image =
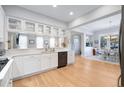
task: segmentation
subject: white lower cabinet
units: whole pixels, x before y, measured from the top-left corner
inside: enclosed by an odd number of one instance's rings
[[[74,51],[68,51],[68,57],[67,61],[68,59],[68,64],[73,64],[75,61],[75,55]]]
[[[34,55],[32,56],[24,56],[23,59],[24,71],[24,75],[26,75],[40,71],[41,71],[41,67],[40,56],[42,55]]]
[[[50,53],[45,53],[47,54],[43,54],[41,58],[41,67],[42,71],[49,69],[50,69]]]
[[[13,69],[13,78],[15,79],[21,77],[23,77],[25,75],[31,74],[36,72],[43,71],[54,68],[58,66],[58,53],[43,53],[45,54],[37,55],[29,55],[16,57],[14,58]]]
[[[53,68],[57,67],[58,65],[58,53],[51,53],[51,56],[50,61],[51,59],[50,63],[50,67]]]
[[[13,72],[13,78],[17,78],[24,75],[24,66],[23,62],[24,64],[23,60],[24,62],[23,57],[19,56],[21,57],[15,57],[14,60],[13,65],[13,69],[12,74]]]

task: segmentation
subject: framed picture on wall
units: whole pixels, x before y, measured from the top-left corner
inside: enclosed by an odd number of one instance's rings
[[[97,44],[99,43],[99,40],[94,40],[94,43]]]
[[[35,41],[33,40],[29,40],[29,44],[35,44]]]

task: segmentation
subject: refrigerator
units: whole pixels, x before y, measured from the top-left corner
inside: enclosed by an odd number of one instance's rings
[[[120,31],[119,35],[120,33],[119,40],[119,50],[120,60],[120,64],[121,74],[118,80],[118,85],[122,86],[123,88],[124,86],[124,6],[121,6],[122,10],[121,8],[121,22],[120,27]]]

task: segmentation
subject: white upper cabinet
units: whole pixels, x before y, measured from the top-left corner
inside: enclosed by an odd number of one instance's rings
[[[26,21],[25,24],[25,31],[28,31],[35,32],[35,23]]]
[[[42,24],[38,24],[38,32],[44,34],[44,25]]]
[[[13,17],[9,17],[8,15],[7,20],[7,27],[9,32],[17,32],[30,33],[40,35],[52,36],[53,38],[53,36],[56,37],[63,37],[64,33],[64,29],[63,31],[61,28],[49,25],[48,25],[41,23],[37,22],[24,19],[17,18]]]
[[[20,30],[18,31],[22,30],[22,20],[16,18],[8,17],[8,30],[15,30],[17,31]]]
[[[44,34],[47,35],[51,35],[51,27],[46,25],[45,27]]]
[[[65,32],[64,30],[60,29],[59,30],[59,35],[57,36],[62,37],[63,37]]]
[[[58,36],[59,32],[59,29],[54,27],[52,29],[52,36]]]

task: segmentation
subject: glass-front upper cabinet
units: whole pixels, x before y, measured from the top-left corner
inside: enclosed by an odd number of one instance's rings
[[[39,26],[38,24],[38,32],[42,33],[43,35],[44,31],[44,25],[40,24]]]
[[[35,23],[29,22],[25,22],[25,31],[28,31],[35,32]]]
[[[50,35],[51,33],[51,27],[49,26],[45,26],[45,33],[46,35]]]
[[[63,37],[63,31],[64,30],[60,29],[58,35],[59,37]]]
[[[21,30],[22,29],[21,26],[22,28],[22,24],[21,20],[14,18],[10,18],[9,16],[8,21],[8,30]]]
[[[53,27],[52,34],[54,36],[58,36],[59,34],[59,29],[55,27]]]

